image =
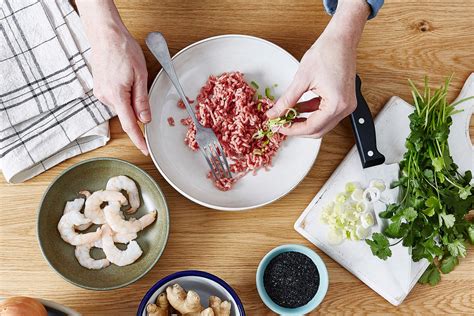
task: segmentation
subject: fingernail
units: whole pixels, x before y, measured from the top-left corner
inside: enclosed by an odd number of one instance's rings
[[[139,113],[139,117],[140,119],[143,123],[147,123],[150,122],[151,118],[151,115],[149,110],[144,110]]]
[[[146,149],[141,149],[141,152],[146,156],[150,155],[149,154],[148,150]]]
[[[267,117],[277,116],[275,115],[277,115],[277,111],[276,110],[272,108],[273,109],[269,109],[266,113]]]

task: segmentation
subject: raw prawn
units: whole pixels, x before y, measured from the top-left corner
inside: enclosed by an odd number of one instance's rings
[[[102,237],[102,248],[108,260],[113,263],[119,266],[123,266],[128,265],[134,262],[141,256],[143,252],[138,244],[135,240],[130,241],[127,246],[127,250],[121,250],[115,246],[112,235],[113,235],[111,228],[107,225],[103,225],[102,228],[103,232]]]
[[[95,224],[102,224],[106,223],[103,211],[100,205],[105,202],[111,202],[115,201],[120,203],[120,205],[124,205],[128,202],[125,197],[122,193],[115,191],[100,190],[95,192],[86,200],[84,213],[86,217],[90,219]]]
[[[97,231],[83,234],[77,233],[75,230],[75,225],[89,224],[92,221],[89,219],[84,217],[83,213],[71,211],[73,212],[68,212],[62,216],[59,222],[57,227],[62,239],[66,242],[72,245],[80,245],[88,243],[91,243],[100,238],[101,234],[101,229],[98,227]]]
[[[128,195],[130,205],[129,209],[124,212],[131,214],[135,212],[139,208],[140,204],[140,200],[138,190],[135,182],[131,179],[125,176],[117,176],[109,179],[106,186],[106,190],[113,191],[118,191],[125,190]]]
[[[76,212],[80,214],[82,214],[80,212],[84,204],[85,200],[82,198],[78,198],[72,201],[67,201],[64,210],[63,214],[65,214],[71,212]],[[80,225],[75,225],[75,229],[82,231],[88,229],[92,224],[92,222],[89,223]],[[78,193],[82,194],[81,192]]]
[[[135,233],[121,233],[113,232],[113,236],[112,236],[114,243],[121,243],[126,244],[133,240],[137,238],[137,234]],[[100,240],[95,241],[94,246],[98,248],[102,248],[102,239],[98,239]]]
[[[104,268],[110,265],[110,261],[106,258],[102,259],[95,259],[90,256],[90,252],[91,248],[95,245],[92,243],[87,243],[89,244],[77,245],[75,251],[75,255],[80,265],[88,269],[93,269],[95,270]]]
[[[157,213],[156,210],[141,217],[139,219],[131,218],[128,221],[123,219],[121,216],[120,205],[116,202],[110,202],[109,205],[104,208],[104,216],[107,223],[109,224],[113,231],[121,233],[136,233],[142,230],[149,225],[155,221]]]

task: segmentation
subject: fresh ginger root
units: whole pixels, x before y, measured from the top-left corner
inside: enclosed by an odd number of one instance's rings
[[[212,309],[214,313],[215,316],[229,316],[230,314],[231,307],[231,303],[227,301],[222,301],[219,297],[215,296],[210,296],[209,299],[209,305]]]
[[[159,295],[156,301],[157,304],[148,304],[147,307],[148,316],[168,316],[169,314],[169,303],[167,298],[167,294],[163,292],[163,293],[159,294]]]
[[[190,316],[199,315],[205,309],[200,303],[200,299],[199,295],[195,292],[191,290],[187,292],[178,284],[174,284],[173,286],[167,287],[166,292],[167,298],[170,304],[175,310],[179,312],[183,315]]]
[[[215,314],[212,308],[209,307],[205,309],[197,316],[215,316]],[[184,315],[187,316],[189,315]]]

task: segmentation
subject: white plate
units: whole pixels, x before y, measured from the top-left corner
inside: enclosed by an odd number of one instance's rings
[[[150,101],[153,121],[145,126],[146,139],[151,156],[156,166],[166,180],[178,191],[191,200],[204,206],[220,210],[243,210],[259,207],[270,203],[286,195],[304,178],[311,168],[318,154],[321,140],[302,138],[287,138],[273,160],[273,166],[268,172],[262,169],[254,176],[250,173],[238,181],[230,191],[223,192],[214,187],[213,183],[206,177],[209,167],[200,152],[194,152],[184,144],[186,129],[179,121],[188,116],[186,111],[176,107],[179,98],[175,89],[164,72],[160,70],[150,90]],[[244,73],[247,82],[256,81],[260,88],[278,84],[273,94],[278,98],[288,86],[297,70],[299,62],[286,51],[274,44],[259,38],[242,35],[223,35],[202,40],[183,49],[173,57],[174,66],[184,90],[189,98],[194,99],[210,75],[218,75],[224,72],[237,71]],[[168,117],[174,117],[177,126],[171,127],[167,121]]]

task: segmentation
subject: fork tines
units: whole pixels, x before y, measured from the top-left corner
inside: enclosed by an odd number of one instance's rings
[[[232,178],[230,170],[226,157],[224,156],[224,152],[219,142],[215,141],[217,142],[212,142],[207,145],[202,151],[211,169],[212,174],[216,180],[224,178]]]

